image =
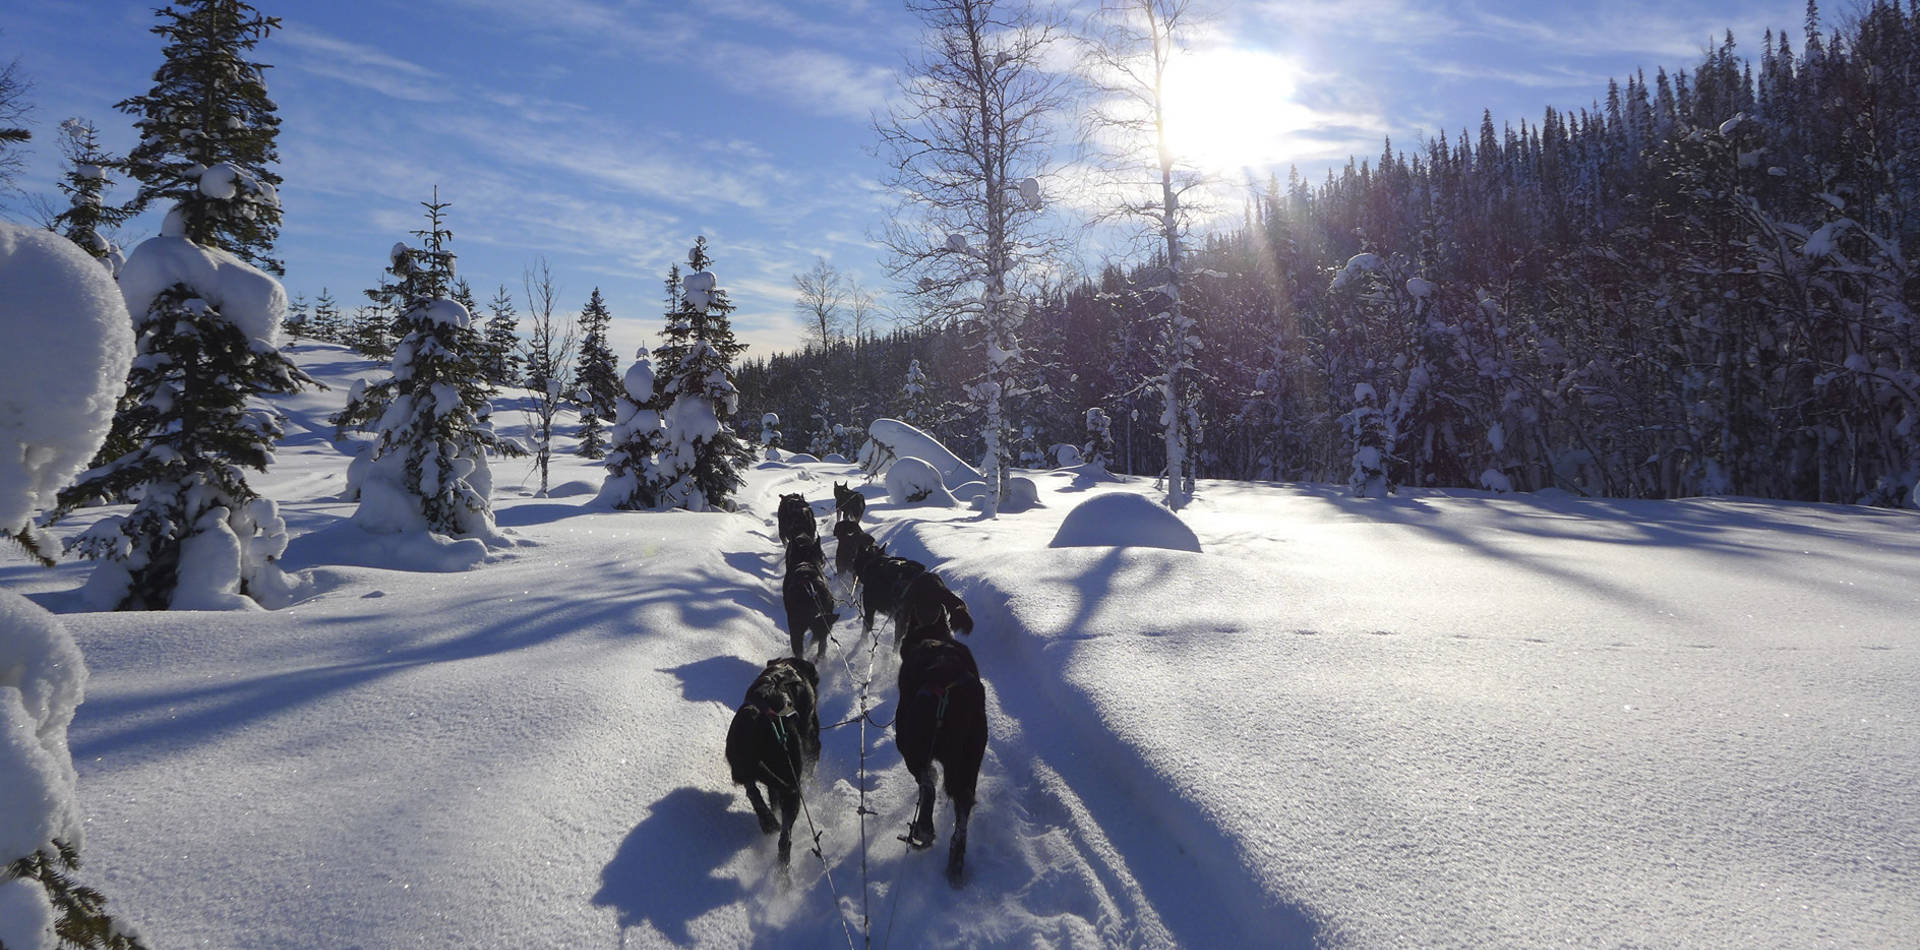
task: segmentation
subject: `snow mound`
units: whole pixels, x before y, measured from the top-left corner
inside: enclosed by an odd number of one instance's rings
[[[183,285],[215,308],[250,339],[269,346],[274,345],[278,328],[288,306],[284,288],[276,279],[220,249],[197,246],[183,237],[165,235],[142,242],[128,258],[119,273],[120,289],[129,315],[144,315],[156,298],[174,285]]]
[[[928,462],[939,472],[946,487],[953,488],[971,481],[981,480],[981,474],[949,450],[936,439],[908,423],[891,419],[876,419],[869,425],[869,439],[860,450],[858,462],[872,474],[883,474],[896,460],[915,458]]]
[[[1130,493],[1112,493],[1094,497],[1080,504],[1067,514],[1049,545],[1056,548],[1106,546],[1159,548],[1199,553],[1202,549],[1197,536],[1178,516],[1164,507],[1142,496]]]
[[[889,498],[900,506],[921,505],[940,507],[953,507],[958,503],[942,482],[941,473],[931,463],[919,458],[908,457],[896,460],[886,471],[884,482]]]
[[[808,453],[794,453],[786,456],[786,461],[791,464],[806,463],[816,463],[821,460]]]
[[[1039,493],[1037,485],[1030,479],[1022,476],[1008,477],[996,510],[1001,513],[1016,513],[1028,510],[1039,506]],[[973,499],[975,508],[983,508],[984,487],[983,483],[981,496]]]
[[[87,673],[79,650],[68,630],[50,613],[10,591],[0,592],[0,718],[0,816],[0,867],[41,850],[52,854],[54,840],[79,848],[83,845],[83,823],[77,800],[77,777],[68,744],[68,728],[83,697]],[[46,891],[35,881],[0,879],[0,945],[25,948],[52,947],[52,912]]]
[[[0,349],[0,533],[16,533],[29,526],[34,512],[52,506],[56,492],[81,471],[99,448],[109,426],[133,356],[132,326],[117,286],[97,261],[60,236],[0,222],[0,330],[8,344]]]

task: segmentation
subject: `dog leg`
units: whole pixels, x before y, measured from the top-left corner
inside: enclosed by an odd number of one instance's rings
[[[778,843],[778,859],[783,867],[789,864],[792,841],[792,829],[799,810],[799,796],[797,791],[789,791],[781,794],[780,800],[781,810],[780,836]]]
[[[757,817],[763,834],[770,834],[777,830],[779,826],[775,815],[760,793],[758,783],[748,783],[744,786],[750,803]]]
[[[950,885],[957,888],[963,884],[963,870],[966,848],[968,823],[971,809],[971,805],[955,802],[955,824],[951,839],[947,874]]]
[[[915,776],[919,790],[916,815],[910,826],[907,842],[914,849],[930,848],[936,839],[933,818],[935,787],[932,770],[930,765],[924,773]]]

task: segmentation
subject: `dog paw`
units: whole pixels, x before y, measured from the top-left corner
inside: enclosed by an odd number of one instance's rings
[[[913,849],[920,850],[929,848],[934,844],[936,839],[934,830],[930,824],[926,826],[910,826],[908,833],[900,838]]]

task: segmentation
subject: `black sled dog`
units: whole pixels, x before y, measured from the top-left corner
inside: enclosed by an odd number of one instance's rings
[[[917,561],[887,556],[884,548],[876,543],[864,546],[855,557],[854,566],[861,589],[863,633],[870,633],[876,616],[895,617],[908,585],[916,578],[926,572],[926,567]]]
[[[783,867],[790,859],[792,826],[800,809],[801,783],[820,755],[819,722],[817,711],[818,674],[814,665],[803,659],[781,657],[770,661],[750,686],[732,722],[726,739],[725,752],[733,783],[743,785],[764,834],[779,831],[778,856]],[[777,818],[767,799],[780,810]],[[760,785],[766,786],[767,798],[761,796]]]
[[[904,654],[909,642],[920,637],[942,635],[951,640],[951,633],[970,634],[973,628],[973,620],[963,600],[949,589],[937,574],[924,570],[907,581],[894,613],[895,621],[896,645]],[[941,633],[932,633],[937,628]]]
[[[834,610],[833,596],[825,578],[823,553],[817,539],[807,538],[794,541],[788,545],[788,563],[782,593],[794,658],[804,657],[806,641],[810,635],[815,648],[815,661],[823,657],[830,631],[840,617]]]
[[[802,494],[781,494],[777,514],[778,536],[783,544],[800,537],[817,537],[817,525],[810,506]]]
[[[873,539],[854,521],[839,521],[834,524],[833,533],[836,539],[835,568],[836,575],[844,575],[854,569],[854,565],[862,549],[873,543]]]
[[[850,521],[857,524],[863,519],[866,502],[865,495],[843,483],[836,482],[834,486],[836,515],[838,521]]]
[[[905,638],[898,681],[899,703],[895,723],[896,745],[919,790],[915,816],[902,839],[915,849],[930,848],[934,842],[934,763],[939,763],[944,788],[955,809],[947,869],[950,885],[962,885],[969,819],[975,802],[977,782],[988,738],[983,682],[970,650],[953,639],[942,608],[934,608]]]

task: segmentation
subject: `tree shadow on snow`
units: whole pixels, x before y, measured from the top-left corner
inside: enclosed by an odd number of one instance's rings
[[[648,922],[676,945],[691,943],[690,924],[713,910],[738,902],[746,893],[739,881],[716,873],[736,854],[752,846],[758,831],[751,817],[728,812],[735,795],[683,786],[654,803],[647,817],[632,829],[602,872],[600,890],[590,899],[594,906],[615,908],[622,931]]]
[[[729,708],[736,706],[762,668],[749,661],[734,656],[720,655],[674,668],[657,670],[674,676],[680,680],[683,699],[692,702],[712,701],[723,704]]]
[[[546,524],[591,511],[592,498],[583,503],[570,504],[547,502],[538,502],[501,507],[495,511],[495,524],[500,527],[522,527]]]

